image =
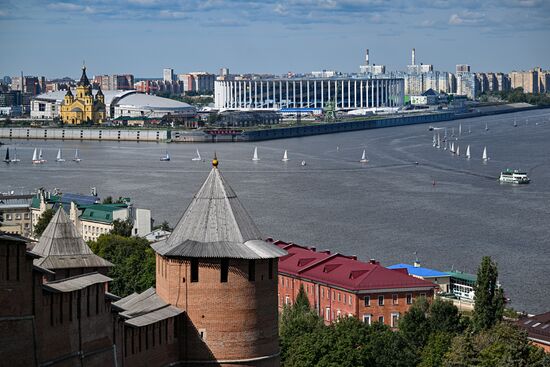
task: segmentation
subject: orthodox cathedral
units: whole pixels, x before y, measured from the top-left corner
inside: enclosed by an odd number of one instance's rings
[[[60,115],[64,124],[80,124],[88,122],[91,122],[95,124],[104,122],[106,117],[105,98],[100,88],[94,96],[92,92],[92,87],[86,74],[86,67],[83,65],[81,78],[77,84],[76,93],[76,98],[73,94],[70,89],[68,89],[61,107]]]

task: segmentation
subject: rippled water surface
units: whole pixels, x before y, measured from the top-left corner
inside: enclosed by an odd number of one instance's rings
[[[27,191],[42,187],[50,189],[57,187],[67,192],[88,193],[90,187],[97,187],[100,196],[130,196],[138,207],[150,208],[157,223],[167,220],[174,226],[211,168],[210,162],[191,162],[197,146],[204,158],[209,158],[217,151],[222,172],[265,235],[284,240],[355,255],[362,259],[377,258],[385,265],[401,262],[411,263],[417,253],[424,266],[443,270],[456,269],[474,273],[483,254],[492,256],[499,264],[500,280],[516,309],[542,313],[550,308],[550,110],[534,111],[441,123],[434,126],[454,129],[462,154],[470,144],[473,158],[468,160],[432,146],[433,134],[426,125],[409,126],[254,143],[224,144],[176,144],[54,141],[5,141],[12,152],[15,146],[22,163],[14,165],[0,165],[0,191]],[[520,186],[498,184],[497,178],[503,168],[520,168],[528,171],[532,184]],[[54,163],[57,148],[62,148],[67,159],[78,149],[83,162]],[[31,160],[34,147],[42,148],[48,164],[33,167]],[[171,162],[158,161],[167,147],[172,158]],[[482,163],[481,156],[485,145],[491,158],[487,164]],[[358,162],[365,147],[370,162],[364,165]],[[260,162],[251,162],[254,146],[258,146]],[[281,162],[284,149],[288,149],[290,162]],[[463,135],[458,136],[459,124]]]

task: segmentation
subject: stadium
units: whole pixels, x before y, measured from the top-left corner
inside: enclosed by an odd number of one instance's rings
[[[192,117],[196,115],[196,108],[186,103],[166,98],[139,93],[134,90],[106,90],[102,91],[105,99],[106,111],[106,115],[108,119],[114,119],[120,117],[136,117],[161,118],[166,115],[177,115],[183,117]],[[56,91],[38,95],[31,100],[31,119],[52,119],[59,116],[60,111],[66,91]],[[95,96],[98,90],[92,90]]]

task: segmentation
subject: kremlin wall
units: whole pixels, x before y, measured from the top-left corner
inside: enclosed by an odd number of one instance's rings
[[[168,238],[150,245],[156,253],[156,287],[122,298],[110,293],[108,271],[114,265],[92,253],[63,209],[58,210],[36,245],[23,238],[0,233],[0,343],[0,360],[4,366],[151,366],[201,365],[262,367],[279,365],[278,312],[284,304],[292,304],[302,284],[312,305],[327,324],[345,316],[357,317],[368,323],[379,321],[396,328],[400,316],[408,310],[413,299],[419,296],[434,297],[435,284],[409,276],[405,270],[389,270],[375,261],[361,262],[357,258],[264,238],[218,168],[218,162],[214,158],[212,170]]]

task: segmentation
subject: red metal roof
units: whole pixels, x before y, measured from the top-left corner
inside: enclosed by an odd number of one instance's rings
[[[438,287],[433,283],[413,277],[401,270],[392,270],[382,266],[377,262],[373,260],[366,262],[359,261],[355,256],[348,256],[328,251],[317,251],[313,248],[280,241],[274,241],[275,245],[287,251],[289,254],[279,259],[279,272],[300,278],[310,280],[353,291],[362,291],[388,289],[417,288],[434,288]]]

